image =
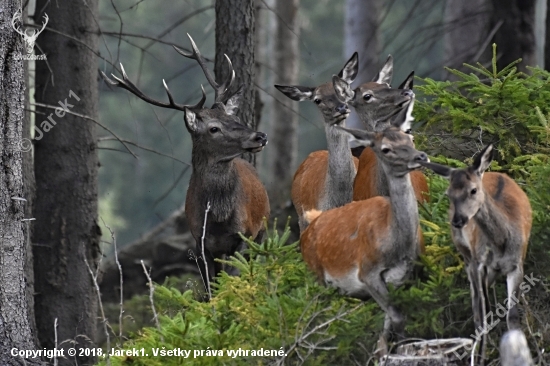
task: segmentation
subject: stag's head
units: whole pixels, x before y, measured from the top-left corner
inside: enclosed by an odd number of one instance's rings
[[[34,29],[32,33],[28,34],[26,29],[23,31],[19,25],[19,28],[16,24],[18,20],[21,26],[23,24],[22,17],[22,11],[18,10],[14,15],[12,19],[12,26],[15,31],[22,36],[25,44],[25,49],[28,54],[32,53],[34,48],[35,43],[38,36],[45,28],[49,20],[47,14],[44,14],[44,21],[40,30]]]
[[[183,111],[185,125],[192,138],[193,144],[193,161],[213,163],[227,161],[247,152],[255,153],[261,151],[267,143],[267,137],[265,133],[255,131],[241,122],[236,115],[242,95],[242,87],[236,92],[229,91],[235,78],[235,73],[230,59],[225,55],[230,70],[228,79],[219,84],[208,68],[204,59],[192,38],[188,35],[191,42],[192,51],[188,52],[174,46],[177,52],[186,57],[196,60],[203,71],[207,80],[214,90],[215,94],[214,105],[210,108],[203,107],[206,97],[204,89],[202,89],[202,99],[195,105],[185,105],[177,104],[163,79],[163,84],[168,96],[169,102],[163,102],[155,100],[147,96],[141,91],[129,79],[121,64],[122,79],[113,75],[113,79],[108,78],[104,73],[103,76],[109,84],[126,89],[148,103],[158,106]]]

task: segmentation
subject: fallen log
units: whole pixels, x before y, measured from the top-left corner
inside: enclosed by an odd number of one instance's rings
[[[439,366],[443,365],[450,366],[465,366],[470,364],[470,352],[473,344],[473,340],[468,338],[453,338],[449,339],[440,339],[411,342],[398,346],[395,353],[382,357],[379,361],[379,365],[390,366]]]

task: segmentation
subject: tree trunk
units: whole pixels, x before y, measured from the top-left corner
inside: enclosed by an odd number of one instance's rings
[[[99,251],[100,230],[97,223],[98,207],[97,177],[98,163],[95,124],[70,114],[66,110],[98,119],[97,61],[94,52],[98,51],[98,0],[90,0],[83,2],[51,2],[47,0],[38,0],[35,8],[44,11],[34,16],[39,23],[46,12],[49,17],[48,27],[74,38],[69,38],[57,33],[46,31],[38,38],[53,71],[54,85],[46,62],[36,61],[36,91],[35,98],[37,102],[62,108],[57,109],[37,108],[43,114],[37,119],[35,154],[36,196],[34,209],[36,220],[33,238],[35,281],[36,290],[35,309],[39,338],[42,347],[49,349],[54,347],[54,320],[58,319],[58,340],[77,340],[76,344],[64,343],[64,348],[74,347],[78,349],[94,346],[98,300],[86,263],[94,270]],[[95,356],[61,359],[59,365],[94,364]]]
[[[490,60],[492,54],[489,37],[490,31],[489,27],[491,20],[491,3],[487,0],[447,0],[445,9],[444,60],[444,65],[448,67],[465,71],[470,70],[463,67],[463,63],[475,64],[478,61],[484,64]],[[454,78],[451,74],[446,78]]]
[[[271,175],[269,190],[269,194],[272,209],[281,209],[289,201],[292,178],[297,167],[298,147],[298,122],[297,103],[288,98],[281,97],[278,102],[273,104],[271,144],[269,154],[269,168]],[[274,52],[275,58],[274,72],[277,80],[277,84],[288,85],[297,85],[299,66],[299,20],[298,16],[299,0],[276,0],[275,11],[277,15],[277,21]]]
[[[346,0],[345,7],[345,29],[344,57],[347,61],[355,51],[359,52],[359,72],[354,83],[354,87],[363,83],[370,81],[377,73],[380,66],[380,53],[381,49],[380,42],[380,10],[382,6],[381,0]],[[362,123],[353,109],[346,122],[347,126],[353,128],[364,128]]]
[[[21,37],[11,27],[12,17],[19,8],[19,1],[5,0],[0,5],[0,78],[0,138],[0,315],[0,364],[5,365],[42,364],[39,358],[24,359],[12,356],[11,351],[15,348],[21,350],[35,350],[31,328],[27,296],[28,292],[25,282],[25,269],[27,258],[24,224],[25,202],[25,191],[23,185],[23,154],[22,149],[24,109],[25,75],[23,61],[15,58],[24,53]]]
[[[519,64],[519,71],[527,71],[526,66],[536,66],[535,27],[535,0],[492,0],[494,10],[493,17],[493,22],[496,23],[502,20],[504,22],[495,35],[495,41],[498,47],[498,53],[500,57],[497,63],[499,69],[501,69],[517,59],[522,58],[523,62]]]
[[[254,67],[255,13],[254,0],[216,0],[215,5],[216,21],[215,72],[216,80],[220,82],[226,79],[228,74],[228,68],[224,54],[231,59],[236,76],[233,86],[231,90],[236,91],[242,84],[243,88],[243,96],[237,114],[243,123],[255,130],[255,116]],[[248,154],[248,161],[254,161],[254,154]]]

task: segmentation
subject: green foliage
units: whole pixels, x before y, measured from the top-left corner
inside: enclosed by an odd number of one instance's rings
[[[260,245],[247,239],[249,259],[239,255],[224,262],[240,269],[241,276],[232,277],[223,273],[213,285],[213,297],[209,303],[196,301],[202,291],[190,290],[182,292],[173,285],[156,286],[155,305],[160,317],[160,329],[149,327],[137,331],[121,348],[144,349],[148,356],[138,357],[117,356],[111,359],[112,365],[179,365],[187,361],[180,357],[153,356],[152,350],[180,348],[184,350],[223,351],[223,355],[191,357],[193,364],[264,364],[279,360],[289,364],[318,365],[368,363],[382,327],[383,313],[373,300],[364,303],[342,296],[318,283],[301,258],[297,243],[287,244],[289,233],[288,227],[281,236],[276,230],[269,231],[267,240]],[[481,142],[498,142],[498,159],[490,169],[508,173],[525,189],[532,203],[534,223],[524,272],[545,279],[526,294],[529,305],[524,306],[524,323],[530,345],[549,351],[550,337],[547,325],[550,321],[546,305],[550,302],[550,293],[548,289],[550,254],[547,244],[549,238],[550,186],[549,136],[550,74],[540,69],[531,69],[529,75],[518,73],[513,64],[502,70],[468,66],[477,73],[468,75],[455,70],[448,70],[458,77],[457,81],[439,82],[425,78],[415,119],[426,122],[417,144],[428,151],[444,151],[445,141],[432,138],[442,131],[448,133],[455,142],[475,141],[474,146],[481,147]],[[468,337],[474,332],[468,283],[462,259],[452,243],[448,214],[449,203],[445,193],[449,182],[427,171],[430,190],[430,201],[419,206],[426,250],[412,279],[403,287],[391,290],[392,298],[407,316],[406,331],[409,336],[425,338]],[[286,356],[240,356],[232,358],[227,351],[240,349],[247,350],[281,350]],[[506,297],[505,281],[499,277],[491,299],[492,309]],[[491,355],[498,355],[495,346],[506,327],[505,320],[489,333]],[[430,160],[461,168],[471,162],[435,155]],[[482,127],[483,134],[471,135]]]
[[[341,297],[332,290],[319,285],[302,260],[298,248],[298,243],[286,244],[290,232],[287,228],[281,236],[276,230],[270,231],[268,239],[260,245],[248,240],[250,261],[240,255],[225,262],[238,268],[242,275],[235,277],[222,273],[213,287],[213,297],[209,303],[197,301],[192,291],[181,292],[173,287],[155,286],[155,306],[160,315],[160,331],[151,326],[138,332],[131,341],[124,344],[123,349],[144,348],[149,357],[111,357],[112,365],[170,365],[181,364],[182,358],[153,356],[153,349],[219,350],[223,350],[223,356],[199,357],[193,359],[193,364],[200,365],[223,364],[262,364],[281,357],[259,357],[245,356],[233,358],[228,354],[227,350],[272,350],[286,354],[285,358],[288,363],[295,363],[306,356],[310,365],[349,364],[354,358],[364,363],[372,351],[382,325],[383,315],[374,301],[364,304],[357,300]]]

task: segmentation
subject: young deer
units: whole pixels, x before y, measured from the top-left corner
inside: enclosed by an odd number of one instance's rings
[[[400,286],[412,271],[414,262],[424,250],[419,223],[417,203],[411,183],[409,171],[421,167],[419,163],[428,160],[426,154],[415,149],[410,135],[402,131],[410,122],[402,118],[400,123],[394,119],[393,125],[382,132],[373,132],[344,129],[365,145],[371,147],[381,163],[388,182],[389,190],[389,197],[376,196],[366,200],[352,202],[344,206],[323,212],[312,210],[305,213],[305,218],[310,224],[301,236],[301,248],[304,260],[324,283],[338,288],[343,294],[364,300],[372,297],[386,313],[384,329],[380,338],[380,347],[384,352],[391,328],[400,335],[404,329],[404,320],[397,308],[390,303],[387,283]]]
[[[391,82],[393,71],[393,60],[390,54],[385,64],[373,81],[365,83],[353,90],[349,82],[343,94],[351,97],[345,101],[354,108],[365,127],[367,131],[379,132],[385,130],[389,125],[394,115],[405,108],[414,95],[412,90],[414,73],[413,71],[397,89],[393,89],[389,86]],[[361,200],[380,195],[386,197],[389,193],[388,186],[381,165],[377,161],[376,156],[372,150],[367,147],[362,152],[359,158],[359,165],[354,184],[353,200]],[[418,202],[427,202],[429,189],[424,174],[419,171],[412,171],[411,176],[412,183]]]
[[[494,172],[485,172],[492,160],[493,145],[488,145],[475,159],[473,165],[463,169],[456,169],[433,163],[422,163],[426,167],[451,181],[446,192],[450,202],[449,214],[453,241],[464,258],[467,273],[470,283],[474,321],[477,330],[483,330],[486,308],[489,303],[488,288],[494,281],[497,274],[501,273],[507,277],[508,307],[507,321],[508,329],[518,329],[521,325],[516,305],[519,298],[520,286],[523,276],[523,265],[527,249],[532,222],[532,211],[528,197],[520,187],[507,175]],[[481,356],[483,360],[485,341],[482,337]]]
[[[327,149],[311,153],[296,171],[292,182],[291,197],[299,218],[300,232],[304,229],[306,224],[303,220],[303,212],[314,208],[324,210],[341,206],[352,201],[353,193],[353,183],[359,161],[353,157],[350,149],[347,134],[335,127],[345,125],[345,121],[350,112],[347,104],[341,101],[350,97],[343,95],[343,88],[354,80],[358,71],[358,56],[355,52],[348,61],[338,76],[333,76],[332,82],[323,84],[317,87],[289,86],[275,85],[276,88],[290,98],[297,101],[311,100],[316,104],[323,115],[327,142]]]
[[[169,99],[168,103],[157,101],[144,95],[128,78],[121,66],[123,79],[115,77],[113,81],[103,74],[104,78],[111,84],[128,90],[146,102],[158,106],[183,111],[185,124],[192,138],[192,173],[186,197],[185,210],[191,232],[196,241],[197,252],[202,254],[202,244],[203,240],[208,273],[204,270],[204,264],[199,261],[205,283],[210,280],[222,269],[222,265],[213,259],[235,254],[246,246],[237,233],[260,239],[263,233],[263,218],[269,216],[270,209],[266,191],[259,179],[253,166],[238,156],[246,152],[260,152],[267,143],[267,136],[263,133],[254,131],[242,123],[235,115],[241,96],[240,90],[232,95],[228,93],[235,76],[231,62],[226,55],[230,69],[229,78],[222,84],[217,83],[208,69],[204,60],[192,38],[188,35],[194,52],[188,53],[175,47],[176,51],[182,55],[197,61],[215,92],[215,102],[212,108],[202,108],[206,98],[203,88],[203,96],[200,102],[192,107],[175,103],[172,95],[167,86],[163,81]]]

